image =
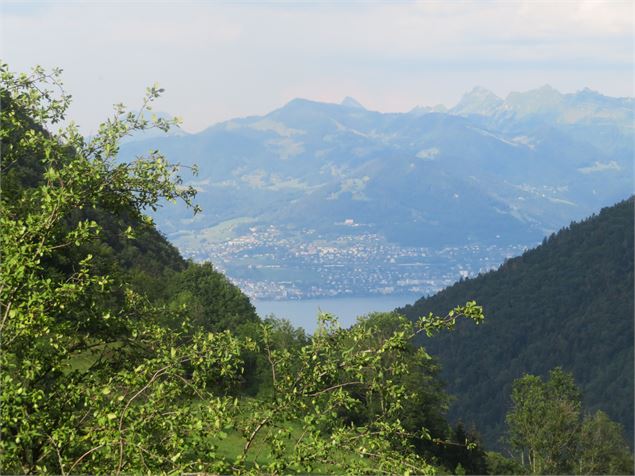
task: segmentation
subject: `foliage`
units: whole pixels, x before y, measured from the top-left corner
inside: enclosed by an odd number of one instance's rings
[[[520,461],[527,466],[531,474],[629,474],[633,469],[633,460],[627,444],[623,438],[620,426],[609,419],[604,413],[599,411],[594,415],[582,418],[581,395],[571,375],[557,368],[551,371],[547,381],[532,375],[526,375],[514,382],[512,393],[513,407],[507,415],[507,422],[509,426],[509,436],[512,447],[520,452]]]
[[[476,435],[475,430],[468,431],[464,428],[463,424],[459,422],[452,430],[450,441],[445,443],[441,456],[444,465],[454,470],[454,474],[459,474],[458,467],[462,470],[464,474],[488,474],[487,457],[481,446],[478,435]]]
[[[145,207],[155,208],[159,198],[181,199],[190,204],[194,193],[193,189],[180,187],[177,165],[171,165],[156,151],[131,163],[116,163],[118,140],[133,131],[149,127],[148,121],[117,106],[115,116],[100,126],[99,133],[87,142],[73,123],[55,133],[46,132],[45,126],[61,122],[70,99],[61,89],[58,70],[50,74],[37,67],[31,74],[14,75],[3,64],[0,69],[2,109],[1,113],[2,177],[9,177],[7,194],[3,189],[0,212],[2,257],[0,295],[1,299],[2,433],[2,466],[5,472],[44,470],[51,453],[59,451],[57,445],[70,434],[81,441],[82,435],[65,431],[75,423],[69,412],[84,410],[86,429],[93,423],[101,424],[106,407],[92,406],[104,383],[98,378],[117,368],[124,371],[151,347],[146,340],[164,333],[151,322],[155,315],[134,290],[119,286],[112,277],[93,272],[93,254],[72,253],[100,234],[100,227],[94,219],[75,217],[78,210],[106,210],[112,213],[127,213],[142,220]],[[73,358],[88,352],[95,353],[90,372],[79,373],[72,370]],[[72,261],[65,263],[65,272],[51,265],[64,251]],[[39,161],[28,180],[24,179],[24,162]],[[148,88],[145,104],[149,105],[161,92],[157,87]],[[159,119],[154,125],[164,129],[170,124]],[[120,344],[134,339],[138,347]],[[31,187],[20,187],[22,181],[28,181]],[[110,307],[114,300],[118,308]]]
[[[121,104],[90,141],[83,138],[73,123],[52,133],[51,127],[62,122],[70,100],[59,85],[59,70],[49,74],[37,67],[30,75],[13,73],[1,65],[2,176],[8,178],[0,203],[1,248],[0,471],[4,473],[120,473],[197,472],[220,473],[312,471],[315,467],[363,473],[434,472],[435,466],[417,452],[413,442],[429,435],[425,423],[404,412],[413,401],[423,405],[436,397],[430,393],[420,402],[412,372],[420,372],[427,354],[420,349],[413,364],[413,338],[455,326],[459,317],[481,322],[483,310],[472,301],[443,315],[429,314],[413,323],[400,319],[381,331],[372,321],[342,331],[333,317],[322,316],[320,331],[310,339],[273,320],[259,324],[247,299],[208,266],[186,265],[170,247],[148,245],[146,239],[162,240],[144,213],[164,200],[180,199],[191,205],[195,190],[182,186],[178,165],[171,164],[156,150],[129,163],[116,160],[120,139],[153,126],[168,129],[170,122],[160,119],[148,122],[146,111],[163,90],[149,87],[141,112],[129,114]],[[257,369],[268,368],[272,390],[254,399],[239,394],[251,363]],[[222,441],[239,437],[242,451],[232,456],[222,452]],[[256,446],[270,455],[263,464],[252,453]],[[358,423],[351,420],[350,410],[364,416]],[[136,241],[138,245],[121,245],[122,240]],[[168,285],[163,293],[159,287],[162,278]],[[239,334],[225,329],[240,326]]]
[[[265,322],[262,328],[262,341],[270,372],[273,391],[268,397],[256,400],[248,408],[247,417],[239,427],[246,438],[244,449],[245,459],[255,438],[263,432],[274,460],[269,468],[255,468],[278,472],[311,472],[318,463],[338,472],[349,471],[356,473],[400,472],[433,473],[436,468],[418,454],[413,445],[416,439],[430,438],[428,428],[410,426],[401,419],[407,407],[417,400],[417,394],[405,379],[413,372],[413,339],[420,333],[433,333],[441,329],[453,326],[457,318],[466,317],[478,322],[483,318],[480,307],[470,302],[453,310],[444,317],[428,315],[414,324],[400,318],[392,330],[380,329],[371,320],[394,320],[394,315],[377,315],[346,330],[340,329],[332,315],[323,314],[320,318],[320,327],[309,343],[300,347],[279,348],[271,338],[271,326]],[[303,432],[294,439],[288,428],[292,423],[299,424]],[[342,454],[359,455],[353,459],[342,459]],[[425,351],[415,351],[424,358]]]
[[[207,263],[199,264],[189,263],[186,269],[179,273],[174,274],[169,284],[169,289],[167,294],[171,300],[171,306],[176,308],[186,305],[194,327],[214,331],[233,329],[249,323],[254,323],[258,321],[258,317],[253,306],[245,295],[223,275],[214,270],[211,264]]]
[[[630,198],[580,223],[575,223],[546,239],[542,245],[506,262],[498,270],[459,282],[433,296],[421,300],[398,311],[410,318],[429,312],[439,312],[454,302],[477,298],[489,317],[479,330],[460,325],[455,332],[422,341],[428,351],[439,359],[448,390],[456,399],[449,412],[450,417],[477,426],[488,448],[501,448],[500,439],[505,431],[505,413],[509,407],[512,382],[526,373],[545,376],[550,369],[559,366],[572,373],[582,389],[584,407],[592,411],[601,409],[622,425],[632,448],[634,395],[633,324],[633,256],[634,200]]]
[[[599,410],[595,414],[585,417],[580,429],[577,467],[575,471],[579,474],[631,474],[634,470],[633,457],[622,435],[622,429],[620,425],[613,421],[603,412]]]
[[[484,474],[497,475],[518,475],[527,474],[527,469],[521,464],[510,458],[508,458],[497,452],[491,451],[486,453],[486,463],[487,469]]]
[[[572,376],[559,369],[551,371],[547,382],[543,382],[539,377],[528,375],[514,382],[512,393],[513,408],[507,416],[512,447],[520,450],[523,462],[526,454],[528,464],[533,474],[565,474],[571,472],[571,464],[575,461],[576,437],[579,430],[578,425],[581,409],[580,393],[575,384]]]
[[[461,423],[452,429],[448,424],[445,417],[450,400],[439,377],[440,369],[437,361],[421,347],[410,341],[403,351],[410,355],[406,358],[407,371],[395,380],[402,385],[409,396],[403,403],[401,408],[396,416],[403,425],[406,430],[414,434],[425,428],[426,434],[412,438],[411,442],[419,453],[426,456],[449,471],[453,471],[460,465],[466,474],[483,474],[485,470],[485,463],[476,432],[467,432]],[[359,319],[356,326],[362,326],[370,331],[369,338],[373,341],[384,339],[403,328],[408,329],[410,325],[407,319],[395,313],[374,313]],[[344,417],[358,423],[366,421],[371,418],[375,410],[372,401],[343,413]]]

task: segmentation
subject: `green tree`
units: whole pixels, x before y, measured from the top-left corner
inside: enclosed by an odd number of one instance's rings
[[[196,264],[190,263],[184,271],[174,274],[170,282],[171,305],[174,309],[187,304],[193,325],[210,331],[235,330],[240,326],[259,321],[255,309],[246,296],[222,274],[214,270],[210,263]]]
[[[461,423],[453,430],[448,424],[445,416],[451,399],[445,391],[440,376],[440,365],[422,346],[418,346],[409,340],[401,351],[409,356],[406,360],[407,369],[400,375],[395,377],[395,381],[402,385],[407,396],[402,403],[402,407],[395,416],[407,431],[416,436],[411,441],[418,452],[452,472],[459,465],[468,474],[483,474],[485,470],[485,459],[475,437],[467,433]],[[356,325],[369,331],[369,344],[383,340],[400,331],[412,332],[412,323],[402,316],[394,313],[373,313],[358,319]],[[378,404],[382,400],[366,400],[358,394],[363,404],[343,415],[358,423],[371,419],[377,410]],[[389,368],[392,362],[387,354],[383,360],[382,368]]]
[[[0,274],[0,473],[126,473],[193,472],[223,473],[312,471],[318,465],[339,472],[349,469],[367,473],[435,472],[435,467],[412,447],[414,435],[397,417],[411,397],[405,379],[410,370],[411,342],[417,335],[452,328],[459,317],[481,322],[483,310],[471,301],[443,316],[429,314],[413,324],[403,323],[377,338],[371,325],[341,330],[334,319],[323,316],[320,330],[309,341],[269,322],[261,325],[256,339],[219,329],[194,307],[172,305],[178,296],[163,296],[156,286],[129,283],[144,276],[110,272],[120,260],[118,240],[133,240],[148,219],[143,212],[157,207],[160,199],[181,199],[190,205],[195,191],[182,185],[178,165],[171,164],[156,150],[129,163],[116,160],[119,142],[124,136],[154,126],[165,129],[171,124],[161,119],[147,121],[145,112],[163,90],[149,87],[142,111],[130,114],[120,105],[92,139],[86,141],[73,124],[54,132],[49,129],[63,121],[70,99],[61,88],[58,70],[50,74],[37,67],[31,74],[13,74],[6,65],[0,66],[2,177],[8,177],[0,202]],[[251,308],[206,267],[194,267],[183,278],[203,307],[213,304],[210,288],[227,297],[229,311]],[[244,377],[245,358],[261,352],[271,376],[271,393],[258,399],[235,397]],[[365,421],[355,425],[340,417],[341,412],[370,403],[373,410]],[[108,249],[99,238],[104,229],[104,215],[130,224],[120,234],[114,226]],[[228,438],[238,439],[230,454],[222,450]],[[267,450],[269,458],[263,463],[253,453]],[[151,292],[167,305],[159,306],[144,293]],[[259,323],[247,317],[244,328],[252,329]],[[289,338],[297,344],[285,349],[283,342]],[[203,283],[187,280],[199,274]]]
[[[442,312],[454,303],[475,299],[487,310],[488,321],[482,329],[469,326],[421,343],[443,363],[443,373],[449,392],[457,397],[450,410],[451,417],[474,423],[488,446],[502,450],[500,439],[506,431],[505,418],[513,380],[525,374],[546,375],[550,369],[560,366],[572,372],[584,395],[583,404],[587,408],[601,408],[624,427],[628,440],[633,448],[634,368],[633,342],[635,314],[633,294],[635,199],[631,197],[585,220],[572,224],[545,240],[545,244],[509,260],[498,269],[453,285],[434,295],[398,311],[411,318],[429,312]]]
[[[2,177],[8,177],[8,190],[4,188],[0,203],[0,241],[2,254],[0,294],[1,437],[0,441],[2,473],[87,471],[85,464],[118,472],[140,456],[134,440],[147,452],[146,461],[152,461],[152,446],[157,444],[150,431],[136,431],[130,422],[147,412],[142,421],[156,423],[152,400],[178,396],[180,389],[162,382],[197,361],[203,374],[230,373],[240,361],[219,370],[219,361],[212,359],[200,363],[202,350],[225,338],[224,352],[235,352],[237,343],[229,336],[213,336],[208,341],[199,334],[192,339],[195,344],[177,349],[178,335],[168,333],[157,324],[160,310],[150,307],[145,299],[124,283],[95,271],[90,253],[75,252],[100,234],[100,225],[94,220],[77,216],[77,210],[97,210],[114,214],[126,213],[148,222],[142,210],[156,208],[158,199],[182,199],[191,204],[193,189],[181,187],[178,169],[156,151],[131,163],[116,163],[119,139],[128,134],[151,126],[140,114],[127,113],[118,105],[113,117],[100,126],[97,136],[86,142],[73,123],[53,134],[45,129],[62,121],[70,99],[61,89],[58,70],[50,74],[37,67],[31,74],[12,74],[4,64],[0,66]],[[164,425],[173,425],[193,417],[183,411],[163,420]],[[162,453],[179,454],[177,442],[162,441]],[[146,91],[145,108],[162,92],[154,86]],[[52,264],[63,253],[67,261],[62,269]],[[171,124],[158,119],[153,126],[165,129]],[[160,386],[152,396],[147,390],[155,381]],[[223,406],[224,402],[210,399],[209,404]],[[142,394],[148,405],[137,405]],[[166,409],[155,401],[157,412]]]
[[[514,382],[512,392],[512,408],[506,418],[509,429],[509,437],[512,448],[518,451],[521,463],[527,466],[531,474],[623,474],[632,471],[632,460],[619,425],[609,420],[607,416],[601,412],[592,417],[583,418],[581,403],[581,394],[571,374],[557,368],[550,371],[548,380],[544,381],[538,376],[526,375]]]
[[[320,326],[309,343],[300,347],[279,348],[275,344],[271,325],[263,324],[262,340],[270,371],[273,390],[266,398],[255,400],[248,408],[248,416],[239,426],[246,439],[243,455],[247,458],[253,441],[261,435],[269,446],[273,460],[267,471],[286,472],[312,472],[319,464],[335,472],[371,473],[384,472],[432,473],[437,470],[430,459],[422,456],[415,446],[417,440],[431,438],[428,428],[404,421],[409,406],[419,403],[409,378],[419,365],[413,362],[413,340],[421,333],[433,334],[442,329],[452,328],[458,318],[468,318],[480,322],[483,310],[472,301],[452,310],[444,317],[428,315],[414,323],[391,314],[371,316],[370,322],[391,323],[389,327],[376,325],[363,321],[347,329],[340,329],[335,318],[326,314],[320,315]],[[288,429],[296,424],[303,430],[294,436]]]
[[[601,410],[583,420],[580,430],[577,467],[576,474],[633,474],[635,468],[632,454],[623,436],[623,429],[619,424],[613,421]]]
[[[507,416],[512,446],[520,451],[522,460],[526,460],[533,474],[563,474],[571,472],[571,465],[574,459],[581,407],[580,394],[571,375],[558,368],[550,372],[548,381],[544,382],[539,377],[528,375],[514,382],[512,393],[513,409]]]

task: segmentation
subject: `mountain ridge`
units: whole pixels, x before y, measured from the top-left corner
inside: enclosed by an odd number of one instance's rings
[[[127,143],[121,153],[130,158],[157,146],[175,161],[199,167],[200,175],[188,183],[199,189],[198,202],[204,212],[193,219],[184,208],[173,207],[159,212],[156,217],[160,229],[192,258],[219,260],[209,240],[229,244],[231,239],[258,240],[252,229],[276,228],[289,245],[287,251],[273,250],[276,259],[266,258],[265,265],[296,258],[309,236],[332,242],[345,235],[353,241],[361,236],[400,247],[405,257],[408,248],[430,248],[433,255],[448,247],[496,247],[497,256],[510,246],[529,246],[573,220],[579,220],[633,192],[633,130],[628,112],[631,102],[618,99],[605,100],[587,92],[600,105],[583,109],[589,100],[562,105],[557,114],[517,114],[500,106],[490,115],[478,114],[460,115],[441,109],[400,113],[384,113],[338,104],[296,99],[265,115],[238,118],[215,125],[198,134]],[[397,281],[422,278],[395,269],[387,285],[378,277],[377,288],[391,287]],[[478,272],[484,265],[476,257],[469,263],[470,273]],[[275,279],[279,282],[293,281],[286,275]],[[240,272],[246,276],[252,273],[248,268]],[[253,258],[261,264],[265,255]],[[370,274],[372,265],[364,264]],[[344,228],[341,223],[355,223]]]

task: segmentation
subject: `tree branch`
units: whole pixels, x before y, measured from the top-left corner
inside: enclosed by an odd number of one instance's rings
[[[348,382],[340,384],[335,385],[319,391],[310,394],[306,394],[306,396],[311,397],[312,397],[329,392],[336,389],[348,386],[355,385],[361,385],[365,382],[357,381],[353,381],[355,382]]]

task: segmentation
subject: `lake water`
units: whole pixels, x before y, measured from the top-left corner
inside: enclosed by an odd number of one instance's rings
[[[411,304],[422,296],[410,296],[385,296],[354,298],[329,298],[286,301],[262,301],[256,300],[252,301],[259,315],[263,318],[272,313],[277,317],[287,319],[296,327],[303,327],[309,334],[315,330],[317,323],[317,316],[320,311],[329,313],[337,316],[342,327],[348,327],[356,322],[357,317],[376,311],[390,311],[407,304]]]

